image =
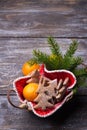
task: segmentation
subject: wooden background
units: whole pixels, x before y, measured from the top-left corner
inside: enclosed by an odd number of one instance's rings
[[[72,39],[77,39],[79,42],[79,46],[76,55],[81,56],[84,60],[85,63],[87,63],[87,0],[14,0],[0,0],[0,130],[27,130],[25,129],[32,130],[70,130],[87,130],[87,88],[80,87],[77,94],[70,102],[66,104],[58,111],[52,116],[48,118],[44,119],[39,118],[34,115],[30,112],[24,111],[26,110],[21,110],[14,108],[8,103],[7,98],[7,94],[8,88],[12,88],[12,83],[15,78],[22,76],[21,69],[23,63],[28,60],[32,57],[32,49],[39,49],[49,53],[49,49],[47,43],[47,38],[50,34],[55,38],[60,45],[62,52],[64,53],[70,44]],[[16,95],[12,94],[12,98],[14,102],[17,102],[17,98]]]

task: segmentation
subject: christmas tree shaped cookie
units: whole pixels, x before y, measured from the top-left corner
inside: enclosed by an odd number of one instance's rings
[[[37,103],[34,107],[35,109],[40,108],[42,108],[44,111],[47,107],[50,108],[48,107],[52,107],[55,105],[51,102],[49,102],[53,99],[52,98],[56,96],[56,91],[55,90],[57,86],[57,79],[53,80],[52,81],[45,77],[41,76],[39,84],[39,87],[37,91],[38,95],[35,99],[34,101]]]
[[[53,107],[53,104],[48,101],[52,98],[44,93],[41,93],[41,95],[40,93],[34,101],[37,102],[37,105],[34,106],[35,109],[40,108],[42,108],[44,111],[47,107],[50,108],[48,107]]]

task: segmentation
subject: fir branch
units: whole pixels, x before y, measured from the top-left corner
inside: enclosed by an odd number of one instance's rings
[[[49,64],[50,60],[49,55],[47,55],[47,54],[42,52],[38,50],[36,51],[37,50],[33,50],[34,60],[38,63],[43,63],[47,66]]]
[[[49,56],[45,53],[42,52],[38,50],[33,50],[33,54],[35,58],[36,56],[36,58],[39,63],[43,62],[42,63],[46,62],[46,59],[47,61]]]
[[[77,78],[77,87],[87,87],[87,77],[84,76],[82,77]]]
[[[76,69],[72,71],[76,77],[83,77],[83,76],[87,77],[87,73],[85,68],[79,68],[81,69]]]
[[[51,55],[50,58],[51,69],[49,70],[56,70],[61,68],[62,63],[62,59],[60,55],[56,56],[57,55]]]
[[[61,64],[62,69],[70,70],[70,68],[73,63],[72,64],[72,59],[69,57],[67,57],[63,59],[63,61],[62,66]]]
[[[82,61],[80,57],[75,57],[73,56],[76,50],[78,45],[77,41],[74,40],[69,47],[65,54],[63,59],[63,63],[62,68],[66,69],[71,70],[78,66]]]
[[[53,55],[59,56],[60,55],[62,59],[62,53],[61,53],[59,45],[57,44],[53,37],[48,37],[48,43],[51,51]]]
[[[77,50],[78,44],[76,40],[73,40],[73,41],[69,47],[69,48],[64,56],[64,58],[71,57],[72,57],[76,50]]]
[[[52,69],[55,70],[61,68],[62,63],[63,59],[62,52],[61,53],[60,48],[56,41],[53,37],[48,37],[48,43],[52,54],[50,55],[51,59],[50,57],[51,71]]]
[[[82,58],[78,57],[75,57],[74,55],[76,51],[78,46],[78,42],[76,40],[72,41],[72,42],[69,47],[64,56],[60,50],[60,47],[56,41],[55,41],[53,37],[49,37],[48,40],[48,44],[50,48],[51,52],[51,54],[49,54],[49,55],[45,53],[40,51],[41,50],[33,50],[33,58],[28,61],[30,65],[31,64],[32,65],[36,63],[41,64],[45,64],[45,65],[48,70],[52,70],[65,69],[70,71],[73,72],[76,77],[77,81],[77,83],[75,89],[72,91],[76,92],[77,91],[76,88],[82,86],[86,86],[87,82],[87,66],[83,63],[81,62],[83,61]],[[78,68],[79,65],[83,65],[85,67],[83,68]]]
[[[73,71],[78,65],[80,65],[83,61],[81,57],[74,57],[70,60],[72,60],[71,65],[69,69],[71,70],[69,71]]]
[[[31,66],[36,63],[38,63],[36,59],[34,57],[32,58],[28,61],[27,61]]]

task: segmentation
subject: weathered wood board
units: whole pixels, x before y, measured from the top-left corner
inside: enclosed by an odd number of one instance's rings
[[[47,38],[42,39],[42,38],[11,38],[5,38],[7,39],[1,38],[0,41],[0,76],[0,88],[4,88],[4,91],[3,89],[1,90],[0,93],[2,93],[2,90],[3,90],[4,94],[6,89],[7,90],[10,85],[12,88],[12,83],[14,79],[18,77],[23,76],[21,70],[23,63],[33,57],[33,49],[38,49],[44,52],[49,54],[50,52],[47,42]],[[84,60],[84,62],[86,61],[87,53],[87,46],[86,41],[87,39],[78,39],[79,44],[75,55],[77,56],[81,56]],[[71,39],[59,39],[57,38],[56,40],[57,42],[60,46],[60,48],[63,54],[65,53],[69,46],[72,41]],[[85,92],[84,90],[85,94],[87,91]],[[82,89],[84,89],[83,87]]]
[[[44,52],[50,53],[50,51],[47,42],[47,37],[51,35],[56,38],[56,40],[59,44],[62,52],[65,53],[68,47],[73,39],[77,39],[79,43],[78,49],[75,55],[83,58],[85,64],[87,64],[87,0],[30,0],[7,0],[9,1],[4,0],[0,0],[0,130],[27,130],[25,129],[32,130],[74,130],[87,130],[87,88],[80,87],[77,94],[71,101],[67,103],[58,111],[52,116],[48,118],[44,119],[39,118],[35,116],[32,112],[29,112],[25,110],[21,110],[14,108],[8,103],[7,98],[7,92],[9,88],[13,88],[12,83],[15,78],[22,76],[21,68],[24,62],[32,58],[32,53],[33,49],[39,49]],[[18,98],[13,92],[11,95],[13,103],[18,103]]]
[[[87,1],[85,0],[61,0],[53,0],[55,1],[49,0],[36,0],[38,1],[29,0],[23,1],[25,0],[11,1],[12,0],[7,1],[3,1],[1,0],[0,3],[0,37],[42,37],[48,37],[48,35],[51,35],[55,37],[76,37],[83,38],[87,37]]]
[[[66,104],[58,111],[52,116],[44,119],[45,118],[40,118],[35,116],[32,112],[28,112],[27,110],[22,110],[11,107],[7,101],[6,96],[0,96],[0,126],[0,130],[20,130],[18,129],[22,130],[26,129],[33,130],[54,130],[61,129],[65,130],[65,129],[69,130],[73,130],[73,129],[77,130],[77,127],[80,130],[86,130],[87,128],[87,101],[85,97],[86,96],[78,97],[80,96],[73,98],[70,102]],[[17,101],[17,100],[15,96],[13,98],[14,103],[15,102]]]

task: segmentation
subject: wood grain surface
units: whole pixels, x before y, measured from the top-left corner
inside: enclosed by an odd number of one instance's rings
[[[23,130],[27,129],[32,130],[65,130],[73,130],[73,129],[77,130],[77,127],[80,130],[87,130],[87,101],[85,97],[84,96],[80,97],[75,97],[69,102],[62,107],[62,109],[58,110],[55,114],[50,117],[43,119],[45,118],[40,118],[35,116],[32,112],[29,112],[25,110],[22,110],[11,107],[7,101],[5,96],[1,97],[0,98],[1,101],[0,106],[0,130]],[[15,96],[13,98],[14,103],[15,102],[17,101],[17,100]]]
[[[87,88],[79,87],[77,95],[69,102],[64,105],[63,107],[50,117],[43,119],[39,118],[32,113],[25,110],[21,110],[14,108],[8,103],[7,98],[7,93],[9,88],[13,88],[12,84],[14,79],[18,77],[22,76],[21,68],[24,62],[33,57],[32,53],[33,49],[39,49],[44,52],[50,53],[50,51],[47,42],[47,37],[51,35],[54,37],[60,46],[62,52],[65,53],[72,40],[74,39],[78,40],[79,44],[77,52],[74,54],[77,56],[81,56],[83,59],[85,64],[87,64],[87,0],[14,0],[0,0],[0,130],[78,130],[87,130]],[[19,102],[16,94],[12,93],[11,98],[14,103],[18,104]]]
[[[10,0],[6,1],[4,0],[0,0],[0,37],[10,37],[8,36],[15,37],[48,37],[48,35],[51,35],[55,37],[77,37],[82,38],[87,37],[87,1],[85,0],[61,0],[53,0],[55,1],[49,0],[36,0],[38,1],[30,0],[20,0],[16,1]]]
[[[5,89],[7,90],[10,85],[12,88],[12,83],[14,79],[18,77],[23,76],[21,72],[21,70],[23,63],[33,57],[33,53],[32,55],[33,49],[38,49],[49,54],[50,52],[47,42],[47,38],[16,38],[0,38],[0,69],[0,87],[4,88],[0,92],[1,93],[5,93]],[[79,43],[78,48],[75,55],[77,56],[81,56],[83,59],[86,64],[87,62],[86,63],[87,56],[87,42],[86,44],[87,39],[77,39]],[[55,39],[60,46],[60,48],[63,54],[64,54],[69,46],[73,39],[62,39],[57,38]],[[84,91],[85,94],[87,94],[87,91]]]

